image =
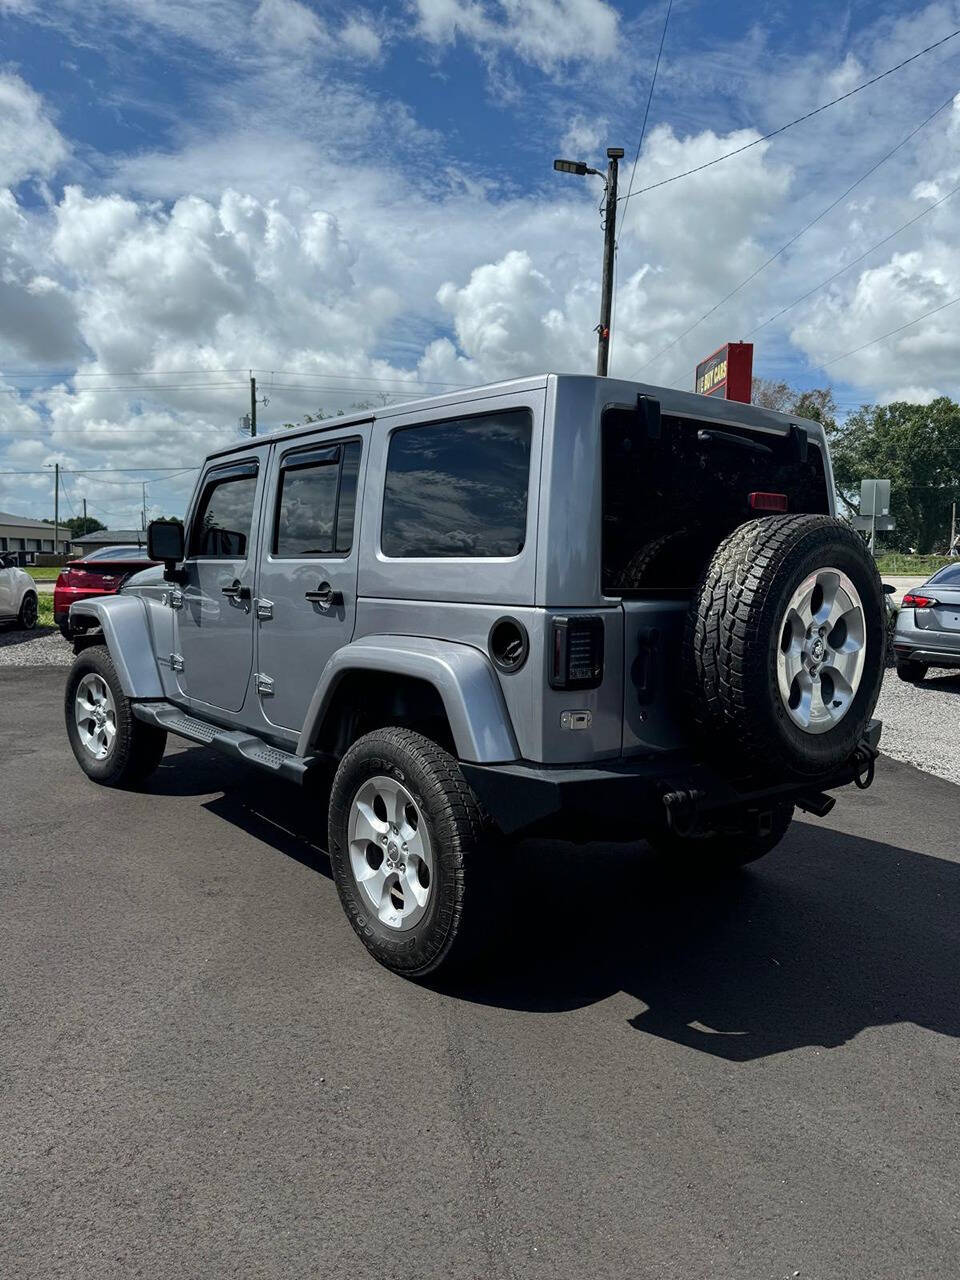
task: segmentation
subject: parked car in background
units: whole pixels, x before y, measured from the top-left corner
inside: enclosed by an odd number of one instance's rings
[[[146,548],[134,545],[99,548],[83,558],[69,563],[58,576],[54,592],[54,619],[66,639],[73,640],[75,632],[70,623],[69,614],[70,606],[77,600],[116,593],[122,584],[134,574],[155,564],[149,557]]]
[[[0,553],[0,624],[13,622],[23,629],[31,629],[36,625],[38,609],[36,587],[30,575],[17,566],[16,555]]]
[[[941,568],[921,586],[904,594],[898,617],[894,637],[894,649],[898,674],[902,680],[915,683],[922,680],[930,667],[960,668],[960,563]]]

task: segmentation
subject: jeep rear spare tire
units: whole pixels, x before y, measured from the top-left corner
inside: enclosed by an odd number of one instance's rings
[[[884,601],[878,571],[862,538],[835,519],[822,514],[758,518],[739,527],[718,547],[696,591],[686,627],[684,662],[686,696],[695,725],[709,753],[752,769],[806,776],[828,772],[849,760],[864,733],[878,697],[884,669]]]

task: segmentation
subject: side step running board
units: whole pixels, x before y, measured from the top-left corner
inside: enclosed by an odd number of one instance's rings
[[[168,701],[133,702],[130,708],[137,719],[197,743],[211,747],[233,758],[242,760],[301,785],[320,759],[316,756],[301,757],[268,744],[257,737],[246,732],[222,728],[187,714]]]

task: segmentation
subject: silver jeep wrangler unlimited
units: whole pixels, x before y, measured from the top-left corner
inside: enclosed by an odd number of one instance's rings
[[[514,837],[531,833],[579,840],[640,839],[706,869],[735,867],[764,855],[782,838],[797,806],[823,816],[834,803],[827,790],[871,781],[881,727],[872,717],[883,673],[885,630],[881,581],[863,541],[835,518],[830,462],[821,426],[752,406],[604,378],[547,375],[498,384],[257,438],[211,455],[203,466],[184,524],[157,521],[149,529],[150,554],[164,565],[132,577],[117,596],[74,603],[70,625],[88,631],[68,679],[64,709],[70,742],[83,771],[103,785],[128,786],[158,766],[169,731],[316,790],[327,816],[329,850],[339,895],[356,931],[376,959],[402,973],[422,977],[463,956],[491,929],[483,878],[508,875]]]

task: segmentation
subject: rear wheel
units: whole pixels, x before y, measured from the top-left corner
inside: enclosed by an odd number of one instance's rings
[[[429,739],[404,728],[386,728],[369,733],[352,745],[341,761],[332,786],[329,811],[329,848],[337,890],[350,922],[368,950],[382,965],[408,976],[423,977],[470,955],[483,903],[476,885],[484,872],[483,823],[480,808],[455,759]]]
[[[21,629],[30,630],[35,628],[38,616],[38,600],[36,594],[28,592],[22,601],[18,616],[18,625]]]
[[[165,748],[166,732],[136,720],[132,713],[130,701],[123,692],[115,667],[105,645],[88,647],[76,657],[67,680],[64,705],[67,734],[76,759],[87,776],[102,785],[116,787],[133,785],[151,774],[159,763]]]
[[[749,825],[707,829],[687,835],[679,835],[670,830],[649,834],[648,841],[657,851],[675,859],[680,869],[692,869],[705,874],[721,874],[732,871],[762,858],[779,844],[787,832],[794,815],[794,804],[784,803],[775,806],[771,811]]]
[[[901,680],[911,683],[921,683],[929,670],[927,664],[908,659],[897,661],[896,668],[897,674]]]

